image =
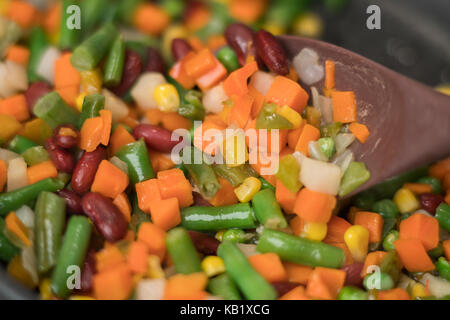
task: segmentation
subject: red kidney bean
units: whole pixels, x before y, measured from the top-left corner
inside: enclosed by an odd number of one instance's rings
[[[211,205],[207,200],[203,198],[203,197],[200,193],[196,192],[193,192],[194,204],[192,205],[197,206],[203,206],[210,207]]]
[[[83,265],[82,269],[80,282],[81,288],[77,291],[81,293],[88,293],[92,291],[93,285],[93,277],[97,270],[96,269],[96,263],[95,252],[94,250],[90,248],[87,253]]]
[[[216,255],[217,253],[217,249],[220,244],[220,242],[216,239],[204,233],[193,231],[188,231],[188,233],[197,251],[205,255]]]
[[[444,202],[444,197],[440,195],[429,193],[426,193],[419,195],[419,200],[421,207],[421,208],[434,215],[438,206],[443,202]]]
[[[364,264],[362,263],[355,263],[344,266],[340,269],[346,272],[345,285],[351,286],[362,287],[363,279],[361,275],[363,268]]]
[[[137,140],[143,138],[147,146],[152,149],[157,151],[164,152],[169,152],[183,139],[181,138],[173,142],[171,139],[172,132],[164,128],[157,126],[149,124],[140,124],[133,129],[133,135]]]
[[[36,102],[43,96],[52,91],[52,88],[45,82],[35,82],[30,85],[25,93],[25,97],[29,110],[32,114],[33,108]]]
[[[113,204],[112,200],[98,193],[88,192],[82,198],[82,206],[84,214],[90,218],[101,235],[109,242],[115,242],[124,238],[128,229],[128,223],[118,208]]]
[[[239,62],[242,67],[245,63],[248,55],[252,55],[258,60],[257,52],[254,43],[254,37],[255,33],[252,29],[244,24],[240,23],[233,23],[226,28],[225,33],[225,37],[229,46],[234,50],[237,56]]]
[[[145,69],[145,71],[151,72],[155,72],[164,73],[166,68],[165,63],[159,51],[151,47],[150,46],[147,50],[147,63]]]
[[[70,149],[74,147],[78,144],[79,137],[79,133],[77,129],[71,124],[62,124],[64,125],[60,125],[54,129],[53,134],[53,138],[55,142],[59,147],[67,149]],[[69,129],[73,132],[74,135],[61,135],[60,130],[64,128]]]
[[[126,50],[125,54],[125,58],[123,72],[122,76],[121,81],[117,86],[110,88],[116,95],[121,96],[127,92],[128,90],[134,83],[138,77],[142,70],[142,64],[140,56],[135,52],[130,50]]]
[[[190,44],[184,39],[179,38],[175,38],[172,42],[171,47],[172,55],[174,60],[177,61],[181,60],[188,53],[193,50]]]
[[[100,145],[97,149],[91,152],[85,152],[81,157],[76,166],[72,175],[71,184],[73,191],[81,195],[89,191],[92,184],[98,167],[101,161],[105,159],[106,153],[106,149]]]
[[[83,214],[83,210],[81,204],[81,198],[73,191],[65,188],[57,192],[57,194],[66,200],[66,204],[67,212],[70,214],[77,214],[75,215]]]
[[[48,138],[46,141],[45,146],[49,154],[51,160],[57,169],[59,171],[67,173],[71,173],[74,169],[75,165],[75,161],[73,155],[68,151],[58,146],[52,138]]]
[[[283,75],[287,75],[289,72],[289,66],[285,51],[280,42],[270,33],[264,30],[259,30],[255,36],[255,44],[258,55],[264,62],[267,67],[273,72],[277,74]]]
[[[302,284],[292,282],[284,281],[280,282],[278,282],[272,283],[272,285],[277,292],[278,296],[279,298],[293,289],[301,285]]]

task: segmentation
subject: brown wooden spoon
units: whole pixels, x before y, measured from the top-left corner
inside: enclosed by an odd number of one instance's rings
[[[280,38],[291,60],[304,48],[310,48],[316,51],[323,62],[328,58],[336,63],[336,89],[342,91],[355,91],[358,108],[358,121],[367,125],[371,133],[365,145],[356,141],[351,147],[357,161],[363,161],[371,172],[371,178],[362,186],[353,192],[348,197],[377,184],[387,179],[421,166],[426,165],[450,155],[450,97],[440,93],[433,89],[406,77],[357,54],[331,44],[316,40],[291,36],[281,36]],[[323,87],[323,83],[313,84],[319,88]]]

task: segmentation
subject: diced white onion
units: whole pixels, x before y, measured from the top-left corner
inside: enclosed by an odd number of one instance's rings
[[[309,48],[304,48],[294,57],[293,62],[294,67],[300,78],[306,85],[311,85],[321,80],[324,76],[324,69],[323,65],[319,64],[319,57],[317,53],[313,50]]]
[[[105,97],[105,110],[107,110],[111,111],[112,115],[112,122],[115,123],[119,121],[123,118],[127,116],[129,112],[128,106],[123,102],[123,100],[118,97],[113,93],[106,89],[102,89],[102,93]]]
[[[320,149],[319,143],[316,141],[310,141],[308,145],[308,151],[311,158],[313,159],[327,162],[328,159],[327,158]]]
[[[164,295],[166,280],[161,278],[162,279],[147,279],[139,281],[136,290],[136,296],[137,300],[162,300]]]
[[[311,87],[311,91],[313,106],[317,108],[318,108],[321,113],[322,117],[322,124],[328,124],[333,123],[333,117],[332,100],[329,98],[319,94],[318,90],[315,87]]]
[[[33,210],[29,207],[25,205],[23,205],[23,206],[16,210],[15,212],[17,216],[25,226],[29,229],[33,230],[35,225],[34,220],[34,214]]]
[[[339,166],[341,170],[342,175],[344,174],[350,164],[354,159],[354,155],[352,151],[350,150],[345,150],[344,152],[339,155],[336,156],[331,162],[334,164]]]
[[[126,163],[117,157],[115,156],[109,159],[110,162],[122,171],[128,175],[128,167],[127,163]]]
[[[131,95],[139,107],[145,110],[155,108],[157,108],[157,104],[153,96],[154,91],[156,87],[167,82],[163,75],[157,72],[148,72],[141,75],[134,86],[131,91]]]
[[[56,60],[60,58],[61,54],[61,53],[56,47],[50,46],[44,52],[41,57],[37,70],[37,74],[49,82],[53,84],[54,82],[54,74],[55,64]]]
[[[22,265],[26,271],[30,274],[33,283],[37,285],[39,282],[35,252],[32,245],[27,247],[24,247],[21,252],[21,259]]]
[[[6,60],[6,68],[8,73],[8,77],[7,79],[12,88],[13,88],[17,91],[25,91],[28,87],[28,82],[27,75],[25,67],[21,64],[16,63],[12,61],[8,60],[7,62]]]
[[[220,84],[212,88],[204,93],[203,97],[202,102],[206,111],[206,113],[212,113],[217,114],[221,112],[223,108],[223,102],[224,102],[229,99],[223,88],[222,83],[220,83]]]
[[[12,191],[23,187],[28,185],[27,170],[27,165],[22,156],[14,159],[10,160],[7,172],[7,192]]]
[[[10,161],[13,159],[21,157],[20,156],[20,155],[7,149],[1,148],[0,149],[0,159],[2,159],[7,165],[8,166]]]
[[[427,285],[427,280],[428,282],[428,289],[431,295],[433,295],[439,298],[444,297],[442,296],[450,295],[450,281],[448,281],[442,278],[433,276],[433,275],[429,273],[425,273],[427,274],[424,274],[420,281],[422,284]]]
[[[9,84],[8,77],[9,77],[7,68],[5,64],[4,63],[0,63],[0,97],[6,98],[15,94],[16,91],[10,83]]]
[[[294,155],[299,160],[300,168],[299,180],[304,186],[314,191],[334,195],[338,194],[341,178],[341,171],[339,167],[334,164],[312,159],[305,156],[299,152],[295,152]]]
[[[351,133],[341,133],[336,136],[335,141],[336,147],[336,151],[338,155],[347,149],[355,140],[355,136]]]
[[[256,71],[252,76],[250,80],[250,85],[251,85],[261,93],[265,96],[267,92],[271,86],[273,82],[275,77],[273,74],[261,71]]]
[[[256,249],[256,245],[252,244],[250,244],[238,243],[237,245],[243,254],[247,257],[248,257],[259,254],[259,253]]]

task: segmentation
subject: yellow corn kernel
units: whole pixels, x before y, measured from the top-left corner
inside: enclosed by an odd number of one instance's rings
[[[100,69],[96,69],[92,70],[84,71],[80,72],[81,77],[81,81],[82,91],[88,94],[100,93],[102,88],[102,81],[103,77],[101,72]]]
[[[11,138],[20,130],[21,126],[21,124],[13,117],[9,115],[4,114],[0,114],[0,142],[3,143],[10,139]]]
[[[409,189],[401,188],[395,194],[393,200],[394,202],[397,206],[401,214],[402,213],[403,214],[408,212],[412,212],[420,208],[420,204],[416,197]]]
[[[261,186],[261,181],[258,179],[254,177],[247,177],[240,186],[234,189],[234,193],[235,193],[240,202],[249,202],[258,191],[260,190]]]
[[[312,12],[306,12],[298,17],[294,23],[293,28],[294,33],[303,36],[307,37],[316,38],[320,37],[323,31],[323,24],[322,20],[319,15]]]
[[[317,108],[309,106],[305,108],[306,119],[307,123],[318,128],[320,127],[321,121],[321,115],[320,111]]]
[[[93,297],[89,296],[75,295],[73,295],[69,297],[69,300],[96,300]]]
[[[177,90],[174,85],[167,83],[166,84],[162,84],[156,87],[153,93],[153,96],[158,107],[160,111],[167,112],[176,112],[180,104],[180,98]]]
[[[226,231],[227,230],[222,230],[218,231],[215,235],[215,237],[218,241],[222,241],[223,235]]]
[[[419,297],[424,297],[428,296],[427,292],[426,291],[426,287],[422,284],[418,282],[412,286],[411,293],[412,299],[415,299]]]
[[[44,300],[50,300],[53,296],[52,292],[51,291],[51,279],[47,278],[46,278],[42,280],[39,286],[40,296],[41,299]]]
[[[450,84],[445,84],[441,85],[437,87],[436,86],[436,90],[437,90],[442,93],[448,95],[450,95]]]
[[[363,262],[366,257],[368,252],[369,236],[369,231],[365,227],[358,225],[353,225],[347,229],[344,235],[344,240],[354,260],[358,262]]]
[[[212,277],[221,273],[225,272],[225,267],[224,262],[220,257],[216,256],[208,256],[203,259],[201,263],[201,267],[208,277]]]
[[[281,35],[285,32],[285,28],[277,22],[273,21],[269,21],[265,23],[262,28],[266,30],[276,36]]]
[[[231,134],[229,133],[229,129],[227,129],[226,136],[222,144],[221,151],[227,166],[232,167],[238,166],[244,164],[248,159],[248,152],[245,140],[245,136],[243,130],[240,129],[236,130]]]
[[[11,1],[9,0],[4,0],[0,2],[0,15],[6,16],[7,15],[8,7]]]
[[[81,92],[78,96],[76,100],[76,105],[77,109],[81,112],[82,110],[82,106],[84,101],[84,97],[85,98],[87,94],[85,92]]]
[[[156,278],[161,279],[159,278],[164,278],[164,272],[161,266],[161,262],[159,257],[155,255],[149,255],[148,260],[148,267],[146,276],[149,278],[155,279]]]
[[[25,123],[23,129],[20,133],[23,136],[39,144],[43,145],[47,138],[51,137],[53,133],[53,129],[43,120],[39,118],[36,118],[32,120]],[[0,120],[0,126],[2,130],[0,130],[0,135],[4,127]],[[1,120],[1,114],[0,117]]]
[[[295,129],[299,128],[302,124],[303,120],[300,114],[296,111],[289,107],[290,106],[285,105],[279,109],[277,113],[281,116],[285,118],[290,122],[291,122]]]
[[[326,237],[327,231],[327,224],[325,223],[305,222],[303,230],[300,235],[301,237],[317,241],[321,241]]]

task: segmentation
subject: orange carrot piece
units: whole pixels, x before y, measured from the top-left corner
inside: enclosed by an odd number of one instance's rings
[[[445,174],[450,171],[450,157],[447,158],[442,160],[436,163],[429,168],[429,175],[430,175],[440,180],[444,179]]]
[[[401,288],[393,288],[395,289],[387,290],[383,290],[378,292],[378,295],[377,300],[410,300],[410,297],[407,291]]]
[[[195,128],[194,132],[194,136],[193,143],[195,147],[201,150],[206,153],[213,155],[219,150],[219,145],[215,142],[215,138],[211,135],[214,131],[219,134],[222,130],[226,129],[226,125],[211,121],[205,118],[202,124],[196,128]]]
[[[188,90],[192,89],[195,85],[195,80],[194,78],[189,76],[186,72],[183,65],[184,62],[186,57],[180,61],[176,62],[172,67],[169,72],[169,75],[178,82],[181,86],[187,90]],[[186,55],[189,56],[189,54]]]
[[[27,48],[23,46],[17,45],[13,45],[8,48],[6,56],[6,60],[8,60],[27,66],[30,54],[30,50]]]
[[[268,282],[279,282],[287,280],[287,276],[286,271],[278,255],[274,253],[265,253],[263,254],[258,254],[247,257],[250,263],[256,271],[262,275]]]
[[[249,120],[252,107],[254,101],[252,96],[245,94],[241,96],[231,96],[234,104],[229,114],[228,119],[228,125],[234,124],[243,129]]]
[[[439,222],[433,217],[428,216],[420,213],[415,213],[406,219],[402,220],[399,227],[399,239],[416,239],[420,240],[427,251],[432,249],[436,247],[439,243]]]
[[[74,108],[76,108],[76,99],[78,98],[80,91],[80,87],[77,85],[73,85],[62,88],[56,88],[56,90],[64,101],[70,106]]]
[[[340,243],[344,242],[344,235],[347,229],[353,225],[343,218],[336,216],[332,216],[327,225],[327,234],[323,242],[327,243],[331,243],[335,242]]]
[[[289,262],[283,262],[286,272],[288,281],[301,284],[306,285],[314,269],[311,267],[298,264]]]
[[[214,207],[230,205],[238,203],[239,201],[234,191],[234,188],[229,181],[224,178],[218,176],[218,180],[221,186],[220,188],[214,196],[214,197],[209,200],[209,201]]]
[[[383,227],[384,221],[383,217],[377,213],[365,211],[361,211],[356,213],[355,217],[354,224],[363,226],[369,230],[369,243],[376,243],[381,241]]]
[[[305,124],[302,131],[301,132],[296,145],[295,150],[300,152],[307,156],[309,156],[308,146],[311,141],[315,141],[319,139],[320,137],[320,130],[315,127],[309,124]]]
[[[232,72],[223,83],[223,88],[226,94],[230,97],[234,95],[240,96],[248,93],[248,87],[247,82],[250,77],[258,70],[258,64],[254,61],[249,63],[248,63],[242,67]]]
[[[446,240],[442,242],[443,250],[444,250],[444,254],[447,260],[450,261],[450,239],[448,240]]]
[[[170,169],[174,167],[175,167],[175,165],[172,161],[169,156],[163,153],[152,150],[147,151],[149,154],[151,163],[154,171],[157,172]]]
[[[331,195],[311,190],[307,188],[304,188],[298,193],[294,207],[294,212],[306,221],[311,222],[318,222],[327,223],[330,219],[334,208],[336,204],[336,198]]]
[[[226,77],[227,73],[227,71],[225,67],[214,57],[215,61],[215,67],[211,70],[203,75],[197,78],[196,78],[195,82],[202,91],[205,91],[217,85]]]
[[[253,86],[252,85],[248,85],[248,94],[253,97],[253,102],[252,106],[251,115],[252,118],[256,118],[259,114],[263,106],[265,97]]]
[[[414,194],[419,195],[425,193],[431,193],[432,191],[432,187],[430,184],[424,183],[405,183],[403,186],[403,188],[407,189],[414,193]]]
[[[109,143],[110,136],[111,132],[112,122],[112,112],[109,110],[100,110],[100,117],[102,120],[103,125],[102,126],[102,131],[101,144],[105,145],[106,147]]]
[[[49,178],[55,178],[58,176],[58,172],[52,161],[48,160],[49,161],[42,162],[38,164],[31,166],[27,168],[27,176],[29,184],[33,184],[44,179]]]
[[[327,89],[334,89],[335,87],[335,64],[334,62],[330,60],[326,60],[325,63],[325,80],[324,87]]]
[[[387,252],[383,251],[373,251],[375,252],[370,252],[366,257],[364,263],[363,270],[362,268],[361,276],[364,277],[368,274],[368,269],[372,266],[379,266],[381,262],[387,254]]]
[[[14,212],[10,212],[6,218],[5,219],[6,228],[12,233],[19,238],[22,242],[24,244],[28,247],[32,244],[29,238],[29,231],[27,228],[17,216]]]
[[[126,263],[122,263],[114,268],[106,271],[95,274],[93,280],[93,287],[94,297],[99,300],[123,300],[128,299],[132,292],[133,288],[133,281],[131,271]]]
[[[279,298],[278,300],[311,300],[307,295],[306,296],[305,289],[303,286],[299,286],[291,290]]]
[[[176,168],[157,172],[158,184],[161,193],[162,199],[166,199],[174,197],[178,199],[180,207],[183,208],[192,205],[193,203],[192,187],[180,169]]]
[[[126,261],[124,254],[120,250],[115,244],[109,244],[95,254],[97,271],[100,272],[106,271],[109,269],[113,268],[122,263]]]
[[[177,197],[153,201],[150,204],[150,213],[152,221],[155,225],[167,231],[181,223],[180,210]]]
[[[289,225],[294,235],[299,236],[303,232],[305,224],[305,221],[301,218],[299,216],[295,216],[289,221]]]
[[[211,13],[208,7],[202,2],[198,2],[198,4],[190,9],[185,17],[184,21],[184,25],[188,28],[189,31],[194,32],[206,26],[206,24],[210,21],[211,17]]]
[[[162,33],[166,29],[170,22],[170,16],[161,8],[153,4],[149,3],[141,3],[137,8],[134,13],[133,22],[134,26],[139,30],[144,33],[156,36]]]
[[[400,260],[406,269],[411,272],[425,272],[434,270],[434,265],[427,253],[425,248],[422,242],[418,239],[399,239],[394,242],[395,248],[399,256]]]
[[[131,207],[130,203],[126,194],[122,192],[114,198],[113,203],[116,207],[118,207],[121,212],[127,221],[128,222],[132,221],[131,220]]]
[[[110,154],[113,155],[123,146],[127,144],[132,143],[136,141],[134,138],[122,125],[118,125],[114,131],[111,136],[109,148],[110,148]]]
[[[105,196],[113,199],[117,197],[120,193],[124,192],[129,183],[128,175],[107,160],[102,160],[99,166],[95,175],[94,180],[91,187],[91,192],[97,192]]]
[[[169,278],[166,283],[164,295],[164,300],[202,300],[206,298],[206,294],[205,290],[208,280],[207,276],[201,272],[186,275],[182,274],[177,274]]]
[[[138,203],[138,207],[144,212],[149,213],[150,207],[151,202],[161,200],[162,198],[157,180],[158,179],[150,179],[145,181],[140,182],[135,185]]]
[[[37,15],[37,11],[35,7],[25,1],[20,0],[16,0],[9,3],[7,10],[7,16],[13,21],[23,28],[27,29],[31,27],[34,23]]]
[[[137,240],[141,241],[147,244],[149,250],[149,254],[156,255],[163,261],[165,255],[166,249],[165,241],[166,233],[163,229],[149,222],[145,222],[140,225],[137,235]]]
[[[0,192],[2,192],[7,180],[7,166],[5,161],[1,159],[0,160]]]
[[[327,268],[320,267],[316,267],[312,273],[307,284],[306,293],[307,295],[312,297],[321,299],[330,300],[336,299],[338,293],[343,286],[345,281],[346,271]]]
[[[72,53],[64,53],[60,58],[56,60],[55,65],[54,76],[55,88],[60,89],[68,87],[75,87],[73,86],[79,87],[81,83],[81,76],[79,72],[72,65],[70,61]]]
[[[164,116],[164,112],[156,108],[152,108],[154,109],[150,109],[145,112],[145,116],[149,123],[153,125],[157,125],[161,124],[162,120]]]
[[[365,143],[368,138],[370,134],[370,133],[366,125],[358,123],[359,122],[354,122],[350,124],[349,129],[353,134],[361,143]]]
[[[148,248],[147,244],[141,241],[133,241],[130,245],[127,257],[127,263],[130,270],[134,273],[138,274],[142,274],[147,271],[148,259],[149,254],[148,253]]]
[[[57,2],[55,3],[50,5],[50,6],[46,12],[43,21],[43,26],[47,34],[54,34],[58,32],[61,22],[62,4],[61,2]]]
[[[258,20],[264,12],[266,8],[266,0],[232,0],[229,8],[231,16],[237,20],[245,23],[250,24]]]
[[[100,143],[103,135],[103,120],[99,117],[92,117],[94,118],[89,118],[85,120],[81,129],[80,134],[80,138],[79,147],[87,152],[91,152],[95,150]]]
[[[182,116],[176,112],[172,112],[168,113],[163,113],[163,115],[161,119],[161,123],[164,128],[170,131],[173,131],[177,129],[184,129],[188,130],[191,128],[192,124],[190,120]]]
[[[285,212],[289,214],[294,213],[294,207],[297,194],[291,191],[285,187],[281,180],[277,179],[276,182],[276,190],[275,194],[276,198],[277,201]]]
[[[211,37],[210,35],[207,41],[207,46],[210,50],[214,51],[226,45],[227,43],[225,37],[221,35],[212,35]]]
[[[308,101],[309,97],[306,91],[296,82],[285,77],[281,76],[276,76],[272,84],[267,93],[265,98],[268,103],[274,103],[280,106],[287,105],[296,111],[302,113]]]
[[[25,97],[23,94],[19,94],[0,100],[0,114],[10,115],[10,116],[14,117],[17,121],[22,122],[29,119],[30,116]]]
[[[183,65],[187,75],[192,78],[196,79],[204,75],[216,67],[216,60],[212,52],[208,48],[204,48],[191,57],[185,61]]]
[[[355,95],[353,91],[333,91],[331,96],[332,100],[334,122],[339,122],[346,123],[357,122],[357,111]]]
[[[300,127],[295,129],[289,130],[288,133],[287,141],[288,145],[290,148],[295,150],[297,144],[300,136],[303,130],[303,128],[306,123],[305,121],[302,121],[302,123]]]

